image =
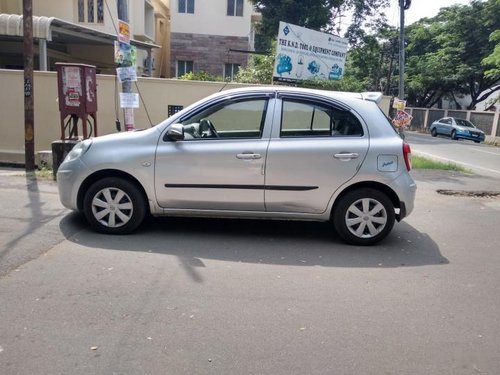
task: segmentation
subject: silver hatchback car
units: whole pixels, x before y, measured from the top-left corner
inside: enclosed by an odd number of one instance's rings
[[[274,86],[247,88],[224,91],[210,96],[188,107],[150,129],[102,136],[82,141],[75,146],[58,169],[57,178],[61,203],[66,207],[83,212],[90,225],[97,231],[112,234],[125,234],[134,231],[143,221],[146,215],[197,216],[212,217],[331,221],[338,235],[349,244],[371,245],[385,238],[393,227],[395,220],[401,220],[413,210],[416,185],[409,173],[411,166],[410,148],[395,131],[376,103],[382,96],[377,93],[340,93]]]

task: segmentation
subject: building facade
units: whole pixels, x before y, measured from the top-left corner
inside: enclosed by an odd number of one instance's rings
[[[114,74],[115,65],[114,58],[114,43],[116,39],[118,23],[117,1],[93,0],[32,0],[35,70],[54,70],[54,62],[77,62],[95,65],[99,73]],[[137,59],[138,74],[157,76],[168,74],[168,34],[169,12],[167,0],[134,0],[128,2],[128,10],[132,44],[138,48]],[[0,68],[22,69],[22,26],[23,0],[0,0]],[[155,65],[159,61],[162,66],[158,69]]]
[[[253,50],[254,38],[253,20],[258,19],[249,0],[127,0],[132,44],[137,47],[137,75],[167,78],[178,77],[188,72],[204,72],[231,80],[240,68],[247,65],[249,52]],[[114,45],[118,31],[118,19],[117,0],[32,0],[33,5],[35,70],[53,70],[56,62],[84,63],[97,66],[97,73],[115,74]],[[0,69],[23,69],[22,26],[23,0],[0,0]]]
[[[171,0],[170,7],[171,20],[170,49],[170,77],[178,77],[188,72],[206,72],[216,76],[221,76],[230,81],[240,67],[246,66],[248,61],[248,51],[253,50],[254,32],[252,21],[253,8],[250,2],[246,0]]]

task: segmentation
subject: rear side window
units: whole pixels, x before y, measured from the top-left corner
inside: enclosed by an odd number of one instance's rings
[[[282,108],[280,137],[284,138],[289,137],[316,137],[359,136],[363,136],[363,129],[357,118],[349,112],[331,107],[321,103],[291,99],[283,99]]]

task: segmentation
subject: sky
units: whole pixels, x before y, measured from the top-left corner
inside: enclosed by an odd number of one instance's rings
[[[419,20],[420,19],[426,17],[432,17],[436,15],[442,7],[448,7],[454,5],[465,5],[469,4],[469,0],[412,0],[410,8],[405,11],[405,25],[408,25]],[[399,19],[400,15],[399,10],[399,0],[390,0],[391,6],[385,12],[390,25],[399,26]]]

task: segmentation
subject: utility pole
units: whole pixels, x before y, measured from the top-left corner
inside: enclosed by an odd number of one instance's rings
[[[127,0],[117,0],[118,19],[123,22],[127,25],[127,33],[129,33],[128,26],[129,25],[128,8]],[[134,108],[123,108],[125,128],[128,132],[134,130]],[[132,81],[128,80],[124,80],[122,83],[122,92],[126,95],[132,93]],[[119,64],[119,67],[129,67],[133,65],[127,58],[123,63]],[[118,42],[122,43],[123,41]],[[128,40],[128,44],[130,43]]]
[[[34,144],[34,109],[33,86],[33,28],[32,5],[32,0],[23,0],[23,47],[24,69],[24,98],[25,140],[25,168],[26,172],[33,172],[35,169]]]
[[[399,90],[398,95],[400,100],[404,100],[404,80],[405,58],[405,35],[404,31],[405,23],[405,16],[404,12],[410,8],[412,0],[399,0],[400,12],[400,25],[399,48]]]
[[[404,32],[404,24],[405,20],[404,13],[407,0],[399,0],[400,12],[400,27],[399,50],[399,85],[398,96],[400,100],[404,100],[404,71],[405,62],[404,39],[405,37]]]

